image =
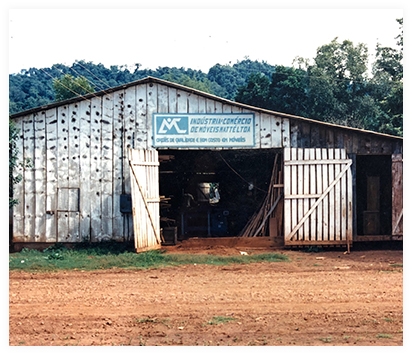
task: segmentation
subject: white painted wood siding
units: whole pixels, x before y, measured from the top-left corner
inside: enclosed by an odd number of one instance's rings
[[[21,133],[19,157],[21,161],[28,157],[34,165],[21,171],[24,180],[16,186],[15,193],[20,202],[13,210],[14,230],[14,242],[67,242],[98,241],[107,239],[120,240],[130,240],[134,237],[132,214],[120,213],[120,195],[131,193],[130,176],[127,155],[128,149],[152,149],[152,117],[154,113],[255,113],[255,146],[251,149],[287,147],[290,143],[288,119],[244,108],[194,92],[153,82],[145,82],[96,97],[77,101],[14,119]],[[78,189],[78,201],[73,200],[77,194],[70,189]],[[78,205],[78,210],[73,210],[75,201]]]

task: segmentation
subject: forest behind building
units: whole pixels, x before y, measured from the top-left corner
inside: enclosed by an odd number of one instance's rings
[[[394,135],[403,136],[403,19],[397,19],[399,26],[399,34],[395,34],[396,48],[384,47],[377,43],[376,48],[369,48],[364,44],[336,38],[329,43],[318,47],[315,58],[307,58],[297,57],[290,66],[270,64],[265,61],[256,61],[246,57],[233,64],[215,64],[207,73],[183,67],[159,67],[155,69],[144,69],[137,63],[132,67],[128,65],[117,65],[108,67],[83,60],[78,60],[70,66],[55,64],[49,68],[35,68],[23,69],[18,73],[9,75],[9,113],[13,114],[84,94],[101,91],[135,81],[150,76],[170,81],[227,99],[246,104],[275,111],[332,123]]]

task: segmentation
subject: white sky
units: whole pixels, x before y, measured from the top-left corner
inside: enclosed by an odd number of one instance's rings
[[[272,65],[291,65],[294,58],[298,56],[311,59],[315,58],[317,48],[332,41],[336,36],[340,42],[347,39],[355,44],[365,43],[368,47],[372,62],[376,43],[395,47],[395,38],[400,32],[396,19],[404,16],[404,11],[395,0],[382,7],[379,2],[371,2],[375,7],[329,9],[309,8],[270,8],[259,4],[280,4],[276,1],[268,2],[255,1],[256,8],[241,9],[242,1],[238,0],[237,7],[223,9],[217,6],[202,9],[173,8],[167,9],[160,7],[154,9],[136,8],[97,9],[73,8],[58,9],[54,8],[9,8],[8,17],[9,73],[18,73],[22,69],[50,67],[59,63],[71,66],[77,59],[107,66],[141,64],[141,68],[155,69],[162,66],[197,69],[207,72],[215,64],[233,64],[248,57],[252,60],[262,60]],[[70,3],[76,6],[76,0]]]

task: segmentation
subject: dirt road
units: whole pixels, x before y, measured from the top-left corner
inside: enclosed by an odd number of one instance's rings
[[[76,271],[44,273],[10,272],[9,289],[10,332],[8,344],[25,346],[32,345],[213,345],[228,346],[251,345],[322,345],[371,345],[376,346],[403,345],[403,263],[402,250],[376,251],[353,251],[349,254],[339,251],[312,253],[280,250],[290,258],[290,262],[219,266],[191,265],[150,270],[119,270],[84,272]],[[191,250],[192,253],[239,254],[238,248],[216,248],[206,250]],[[167,247],[167,253],[188,252],[177,247]],[[250,254],[264,251],[248,250]]]

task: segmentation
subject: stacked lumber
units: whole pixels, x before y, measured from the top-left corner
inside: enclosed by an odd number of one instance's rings
[[[268,191],[266,196],[258,211],[251,217],[246,225],[240,233],[240,237],[270,236],[270,223],[275,224],[278,230],[281,226],[283,208],[276,208],[282,206],[281,201],[283,197],[283,175],[281,158],[281,154],[279,153],[275,155],[275,156],[270,183],[269,184]]]

